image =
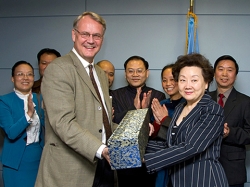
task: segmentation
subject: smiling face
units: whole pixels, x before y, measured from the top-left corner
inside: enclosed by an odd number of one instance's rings
[[[235,63],[233,61],[229,60],[221,60],[216,67],[215,71],[214,76],[216,80],[218,88],[226,91],[233,87],[234,83],[236,79],[237,73],[236,75],[236,70]]]
[[[34,83],[34,73],[32,69],[29,65],[25,64],[19,64],[21,65],[17,66],[14,72],[14,76],[12,77],[12,81],[14,84],[15,89],[24,94],[28,94],[31,90],[32,87]]]
[[[142,60],[131,60],[127,63],[125,73],[125,77],[130,86],[132,86],[136,88],[141,87],[144,85],[149,75],[149,70],[146,70],[146,68]]]
[[[165,69],[162,75],[162,86],[165,92],[169,95],[171,100],[176,100],[180,98],[181,96],[179,92],[178,85],[178,84],[179,83],[175,82],[172,72],[172,68],[168,68],[166,69]]]
[[[93,33],[95,35],[99,35],[103,36],[104,35],[104,29],[102,25],[96,21],[90,18],[92,17],[88,16],[89,15],[82,17],[79,21],[77,25],[77,32],[74,28],[72,31],[72,39],[74,43],[74,47],[75,49],[81,57],[90,63],[92,63],[95,56],[99,51],[102,45],[103,39],[103,37],[99,40],[95,40],[93,37]],[[90,34],[89,38],[84,38],[80,35],[83,33],[88,33]]]
[[[205,82],[202,73],[202,69],[198,67],[194,66],[189,67],[187,66],[183,68],[180,71],[178,79],[178,85],[180,94],[186,99],[189,104],[193,104],[198,103],[204,94],[206,89],[208,88],[208,83]]]

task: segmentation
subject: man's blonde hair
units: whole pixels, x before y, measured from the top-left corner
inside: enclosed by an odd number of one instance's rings
[[[106,22],[101,16],[96,13],[88,11],[86,12],[84,12],[75,19],[73,23],[73,28],[77,29],[75,28],[77,28],[77,23],[78,25],[79,20],[85,16],[90,16],[90,18],[96,21],[102,25],[103,26],[103,30],[105,33],[106,27]]]

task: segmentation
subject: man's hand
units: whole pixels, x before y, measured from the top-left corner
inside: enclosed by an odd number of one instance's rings
[[[141,109],[148,108],[150,104],[150,102],[152,90],[150,90],[146,93],[143,93],[143,97],[142,101],[140,101],[141,87],[139,87],[138,89],[137,87],[137,92],[136,96],[134,100],[134,105],[136,109]]]
[[[102,155],[108,162],[110,165],[110,158],[108,150],[108,147],[105,147],[103,150]]]
[[[229,128],[227,123],[224,124],[224,129],[223,138],[227,137],[228,136],[230,132],[230,128]]]
[[[141,107],[142,109],[147,108],[150,106],[150,102],[152,90],[150,90],[146,93],[143,93],[143,98],[141,103]]]
[[[152,101],[151,108],[155,119],[158,124],[160,124],[160,122],[164,117],[168,116],[168,111],[165,105],[161,106],[161,105],[157,98],[154,98]]]
[[[154,132],[154,127],[150,122],[149,124],[149,136],[151,136]]]
[[[141,91],[141,87],[140,87],[138,88],[137,89],[137,93],[134,99],[134,105],[136,109],[141,109],[141,104],[140,97]]]

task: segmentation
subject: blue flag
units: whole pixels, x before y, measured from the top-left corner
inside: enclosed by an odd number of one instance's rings
[[[187,21],[186,38],[186,54],[197,53],[199,53],[198,34],[197,27],[198,19],[196,15],[194,13],[188,12],[187,17]]]

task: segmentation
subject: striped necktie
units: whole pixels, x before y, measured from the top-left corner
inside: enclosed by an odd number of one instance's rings
[[[89,65],[89,72],[90,78],[95,89],[97,94],[102,106],[103,118],[103,122],[106,134],[106,140],[108,140],[108,139],[111,135],[112,134],[111,127],[109,123],[108,117],[106,112],[101,98],[100,93],[98,89],[98,87],[94,78],[93,73],[93,66],[91,65]]]

